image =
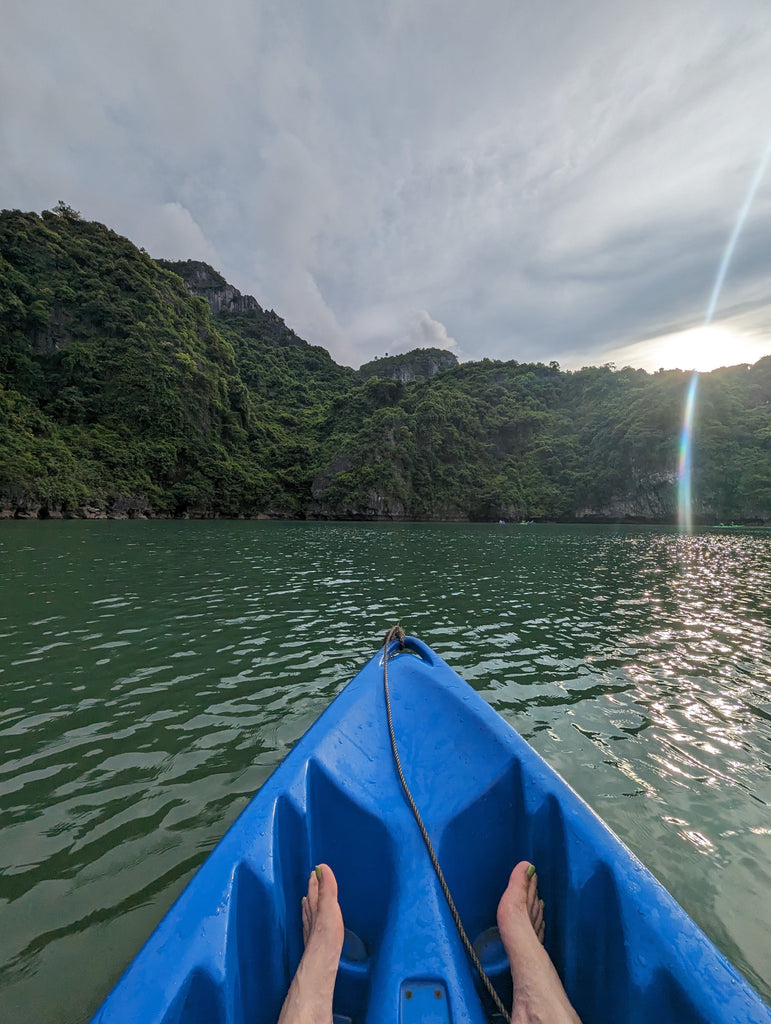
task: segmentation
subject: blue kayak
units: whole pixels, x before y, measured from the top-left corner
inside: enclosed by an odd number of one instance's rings
[[[381,648],[303,737],[254,798],[201,867],[96,1014],[95,1024],[274,1024],[302,953],[301,901],[312,866],[326,861],[336,873],[346,933],[333,1004],[336,1024],[484,1024],[492,1012],[461,942],[394,765],[387,724]],[[584,1024],[676,1024],[771,1024],[771,1011],[674,900],[578,796],[487,703],[424,643],[408,637],[403,648],[392,642],[388,671],[394,731],[402,767],[468,934],[502,999],[511,1002],[511,979],[495,927],[496,907],[514,864],[525,859],[535,863],[545,907],[547,949]]]

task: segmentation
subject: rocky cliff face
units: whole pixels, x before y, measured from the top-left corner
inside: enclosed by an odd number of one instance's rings
[[[430,378],[439,373],[457,366],[459,362],[452,352],[440,349],[430,348],[428,349],[417,349],[399,355],[377,358],[361,366],[358,372],[359,379],[366,379],[374,376],[407,382],[420,378]]]
[[[0,520],[9,519],[122,519],[155,518],[156,514],[149,500],[144,495],[115,495],[102,505],[88,504],[70,506],[60,502],[49,502],[34,496],[22,488],[2,487],[0,491]]]
[[[156,262],[165,269],[172,271],[182,278],[189,293],[194,296],[206,298],[214,315],[223,311],[228,313],[265,312],[255,298],[243,294],[232,285],[228,284],[224,278],[208,264],[196,260],[178,261],[157,260]]]
[[[259,322],[262,336],[278,344],[301,346],[305,344],[275,311],[264,309],[253,296],[243,294],[209,265],[201,261],[178,261],[156,260],[159,265],[181,277],[189,294],[206,299],[213,315],[227,315],[250,314]]]
[[[608,501],[599,506],[576,508],[573,517],[576,521],[593,522],[677,522],[677,474],[673,472],[647,475],[636,480],[634,490],[628,493],[615,495]]]
[[[634,489],[624,494],[615,495],[602,505],[577,508],[571,517],[573,521],[593,523],[623,523],[676,524],[678,520],[678,477],[676,471],[639,476],[634,483]],[[695,524],[708,524],[718,522],[725,517],[720,508],[712,502],[697,499],[693,502],[692,519]],[[769,522],[768,509],[747,507],[742,509],[741,522],[762,525]]]

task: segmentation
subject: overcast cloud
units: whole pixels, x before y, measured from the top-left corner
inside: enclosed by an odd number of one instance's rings
[[[216,5],[186,0],[0,0],[4,53],[0,69],[0,206],[40,211],[63,199],[88,218],[105,222],[157,257],[204,259],[306,338],[348,365],[418,345],[441,345],[464,357],[556,361],[569,368],[594,363],[695,366],[698,351],[713,351],[711,365],[754,360],[771,349],[771,168],[761,180],[725,280],[714,318],[720,330],[700,334],[719,263],[771,135],[771,20],[767,0],[703,0],[699,3],[550,0],[223,0]]]

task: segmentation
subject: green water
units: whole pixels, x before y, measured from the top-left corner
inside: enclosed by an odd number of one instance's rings
[[[644,861],[767,1001],[771,999],[771,814],[771,535],[766,531],[712,531],[690,537],[655,528],[270,523],[264,522],[0,523],[0,1021],[85,1022],[206,854],[286,752],[375,649],[387,627],[397,619],[428,643],[486,697],[580,793]]]

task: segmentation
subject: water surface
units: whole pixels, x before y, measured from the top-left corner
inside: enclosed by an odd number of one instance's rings
[[[432,646],[529,740],[634,850],[768,1002],[771,998],[771,945],[767,934],[771,892],[771,535],[766,531],[710,531],[688,537],[658,528],[236,522],[0,523],[0,1020],[64,1024],[86,1021],[200,862],[274,767],[378,645],[387,627],[397,620]]]

